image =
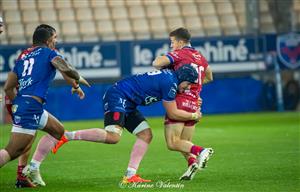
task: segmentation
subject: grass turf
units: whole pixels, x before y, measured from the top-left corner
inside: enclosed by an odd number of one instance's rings
[[[186,169],[186,163],[181,154],[167,150],[164,139],[163,118],[148,118],[154,137],[147,153],[140,166],[139,172],[144,178],[154,180],[149,185],[130,185],[123,188],[119,186],[119,182],[124,174],[135,138],[127,132],[123,133],[121,141],[115,145],[108,145],[79,141],[70,142],[61,148],[57,155],[50,154],[41,166],[42,175],[47,184],[46,187],[34,189],[34,191],[127,191],[198,191],[202,192],[209,191],[271,191],[300,191],[300,130],[299,113],[285,112],[287,113],[263,113],[247,114],[213,115],[205,116],[198,125],[194,137],[194,143],[204,146],[214,148],[215,153],[210,160],[206,169],[197,173],[193,181],[179,183],[178,179]],[[14,188],[15,176],[17,161],[15,160],[0,169],[0,192],[21,191]],[[102,121],[80,121],[76,122],[64,122],[66,129],[73,130],[103,126]],[[10,125],[3,125],[0,131],[0,147],[3,148],[8,142],[10,130]],[[39,132],[39,137],[45,133]],[[27,191],[33,189],[21,189]]]

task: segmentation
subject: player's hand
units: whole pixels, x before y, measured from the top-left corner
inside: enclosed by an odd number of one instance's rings
[[[87,80],[85,80],[81,75],[80,78],[78,81],[79,84],[81,84],[85,85],[89,87],[91,87]]]
[[[197,122],[200,121],[201,117],[202,117],[202,113],[199,111],[194,112],[196,113],[192,113],[192,120],[197,121]]]
[[[201,109],[202,105],[202,101],[203,101],[201,97],[198,97],[198,102],[197,100],[198,104],[197,102],[198,106],[198,110],[201,111],[202,107]]]
[[[202,118],[202,113],[199,111],[197,111],[198,117],[197,121],[196,119],[197,122],[201,120],[200,119]]]
[[[202,98],[200,97],[198,97],[198,101],[197,105],[198,103],[198,107],[201,111],[202,102]]]
[[[73,95],[74,93],[78,94],[78,95],[80,99],[84,99],[85,98],[85,94],[82,89],[78,86],[77,88],[72,87],[71,91]]]

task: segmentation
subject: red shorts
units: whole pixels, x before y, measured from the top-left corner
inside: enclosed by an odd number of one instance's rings
[[[12,103],[10,99],[6,96],[5,97],[5,103],[7,110],[12,117]]]
[[[176,97],[175,101],[176,99],[177,108],[183,110],[187,112],[193,113],[197,111],[199,109],[198,102],[198,98],[194,99],[196,98],[178,97]],[[180,121],[172,119],[170,119],[166,114],[165,119],[164,125],[179,123],[184,123],[185,126],[194,126],[196,123],[197,122],[193,120],[185,121]]]

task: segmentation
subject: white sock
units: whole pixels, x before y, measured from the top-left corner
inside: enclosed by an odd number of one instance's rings
[[[37,161],[33,159],[32,159],[30,163],[30,170],[39,170],[41,163],[42,162]]]
[[[130,178],[131,177],[136,174],[136,172],[137,170],[133,168],[129,167],[128,166],[126,173],[126,177]]]
[[[66,132],[64,133],[65,137],[69,140],[74,140],[76,131],[71,131],[73,132]]]

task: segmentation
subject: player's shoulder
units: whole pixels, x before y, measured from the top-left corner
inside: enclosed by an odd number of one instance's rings
[[[163,85],[169,85],[175,82],[174,81],[175,77],[174,79],[175,74],[173,70],[169,69],[162,69],[161,72],[162,72],[161,74],[162,78],[161,76],[161,81],[159,83]]]

